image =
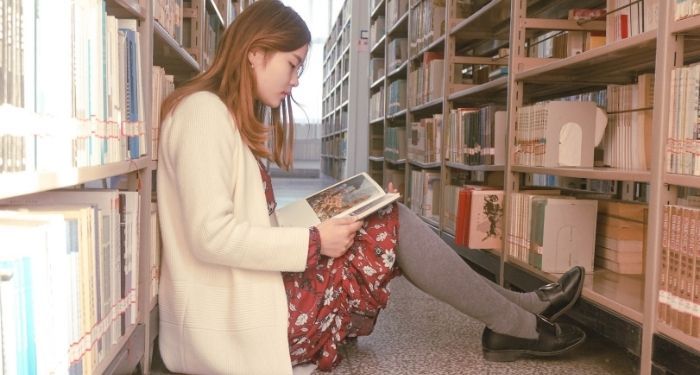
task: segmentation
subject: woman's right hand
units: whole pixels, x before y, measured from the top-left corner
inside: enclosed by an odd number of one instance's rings
[[[355,233],[363,226],[363,220],[358,220],[352,217],[345,217],[343,218],[335,218],[327,220],[317,225],[321,241],[321,254],[334,258],[340,257],[350,248],[354,241]]]

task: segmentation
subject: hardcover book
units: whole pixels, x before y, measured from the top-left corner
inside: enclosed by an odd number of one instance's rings
[[[400,193],[386,193],[367,173],[363,172],[332,185],[303,199],[289,204],[277,210],[272,216],[273,222],[282,227],[306,227],[315,225],[331,218],[351,216],[362,219],[400,198]]]

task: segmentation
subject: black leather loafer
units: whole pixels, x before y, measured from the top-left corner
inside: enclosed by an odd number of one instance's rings
[[[572,349],[585,341],[586,335],[584,331],[570,324],[558,323],[552,323],[537,315],[537,330],[540,336],[536,339],[525,339],[494,332],[487,327],[482,334],[482,347],[484,359],[488,361],[497,362],[507,362],[516,360],[524,356],[554,356],[562,354]]]
[[[580,296],[585,275],[585,269],[579,266],[575,266],[561,276],[557,282],[545,285],[534,291],[542,301],[551,303],[540,315],[552,322],[571,308],[576,302]]]

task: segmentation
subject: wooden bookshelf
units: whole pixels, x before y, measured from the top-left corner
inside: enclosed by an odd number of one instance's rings
[[[140,110],[143,114],[145,150],[138,158],[79,168],[56,168],[48,170],[0,173],[0,201],[36,193],[71,187],[109,185],[118,179],[120,188],[139,192],[140,207],[139,228],[139,245],[138,274],[138,311],[135,324],[125,326],[125,333],[115,338],[115,342],[104,349],[99,360],[92,369],[92,373],[109,374],[133,373],[138,367],[147,374],[150,370],[150,358],[157,331],[157,299],[151,299],[151,229],[150,210],[143,207],[151,207],[153,181],[158,161],[152,160],[151,133],[153,128],[151,103],[152,91],[152,66],[157,65],[163,67],[167,73],[176,76],[176,83],[189,79],[206,67],[192,55],[192,51],[200,58],[204,55],[200,49],[206,47],[202,44],[185,47],[173,37],[173,31],[167,31],[155,18],[156,4],[137,0],[104,0],[105,15],[123,19],[137,20],[138,40],[140,48],[140,62],[138,74],[142,88],[143,106]],[[217,23],[219,34],[232,20],[232,16],[239,13],[241,4],[237,1],[192,0],[188,3],[204,12],[195,16],[203,21],[210,17]],[[42,119],[46,122],[55,122],[57,126],[66,121]],[[23,14],[24,19],[33,19],[34,14]],[[204,41],[204,30],[202,35],[193,35]],[[35,50],[41,50],[47,46],[37,45]],[[105,42],[106,36],[94,40]],[[41,88],[42,82],[37,81],[36,86]],[[168,5],[176,6],[174,1]]]
[[[459,14],[457,0],[446,1],[445,35],[435,35],[415,50],[410,46],[407,60],[387,73],[384,79],[373,81],[371,91],[383,85],[385,91],[395,79],[405,79],[421,63],[426,52],[440,52],[445,62],[442,95],[411,105],[418,91],[408,83],[406,87],[408,108],[372,121],[372,126],[410,127],[412,122],[437,114],[443,115],[442,150],[447,138],[446,125],[451,109],[478,107],[487,104],[503,105],[508,111],[506,165],[467,165],[444,159],[434,163],[422,163],[409,160],[391,161],[384,158],[384,168],[405,168],[405,184],[410,190],[411,170],[440,171],[442,190],[454,175],[480,176],[479,183],[503,180],[506,197],[524,187],[533,175],[539,175],[609,181],[622,186],[645,186],[647,190],[648,219],[645,229],[646,256],[643,275],[623,275],[597,268],[587,277],[581,302],[570,314],[572,318],[600,333],[639,356],[641,374],[650,374],[653,368],[676,373],[700,373],[700,340],[657,320],[661,251],[663,209],[667,202],[674,204],[679,187],[700,188],[700,177],[666,172],[666,152],[671,95],[674,83],[671,79],[671,69],[700,61],[700,42],[695,37],[700,29],[700,15],[674,20],[675,2],[659,1],[658,13],[645,10],[645,15],[658,14],[657,26],[638,31],[616,41],[606,40],[605,44],[567,57],[532,57],[528,55],[527,40],[551,31],[601,31],[609,27],[606,19],[578,22],[568,19],[569,10],[575,8],[604,8],[612,18],[621,11],[614,0],[491,0],[467,14]],[[638,76],[644,73],[654,73],[654,107],[651,141],[652,159],[645,170],[604,167],[534,167],[513,164],[516,112],[526,105],[607,88],[611,85],[628,85],[636,82]],[[443,213],[439,223],[429,222],[459,254],[477,266],[489,271],[502,283],[526,290],[557,279],[559,275],[546,273],[509,257],[507,248],[502,252],[467,249],[454,245],[454,239],[445,227],[446,219]],[[408,11],[391,24],[387,23],[383,51],[376,45],[372,56],[386,56],[391,40],[401,37],[412,38],[415,30],[423,25],[414,25],[410,13],[423,2],[409,1]],[[488,64],[506,66],[508,74],[493,79],[469,81],[455,75],[454,64]],[[372,7],[371,17],[381,14],[388,17],[390,1]],[[494,57],[500,48],[509,48],[508,54]],[[676,353],[682,360],[674,361],[668,353]],[[511,220],[506,217],[506,234]],[[629,5],[648,3],[639,1]]]

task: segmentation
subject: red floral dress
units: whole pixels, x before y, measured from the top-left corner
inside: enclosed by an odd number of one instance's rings
[[[320,370],[330,370],[341,361],[337,346],[348,338],[371,333],[379,311],[385,307],[390,293],[387,287],[390,280],[400,273],[395,259],[399,226],[397,205],[392,204],[365,219],[365,225],[357,232],[353,246],[343,256],[333,259],[320,254],[320,238],[318,230],[314,227],[310,228],[309,253],[306,270],[302,272],[284,272],[283,277],[289,305],[289,318],[288,333],[291,358],[294,365],[309,362],[315,362]],[[275,210],[276,204],[269,175],[261,163],[261,171],[270,215]]]

